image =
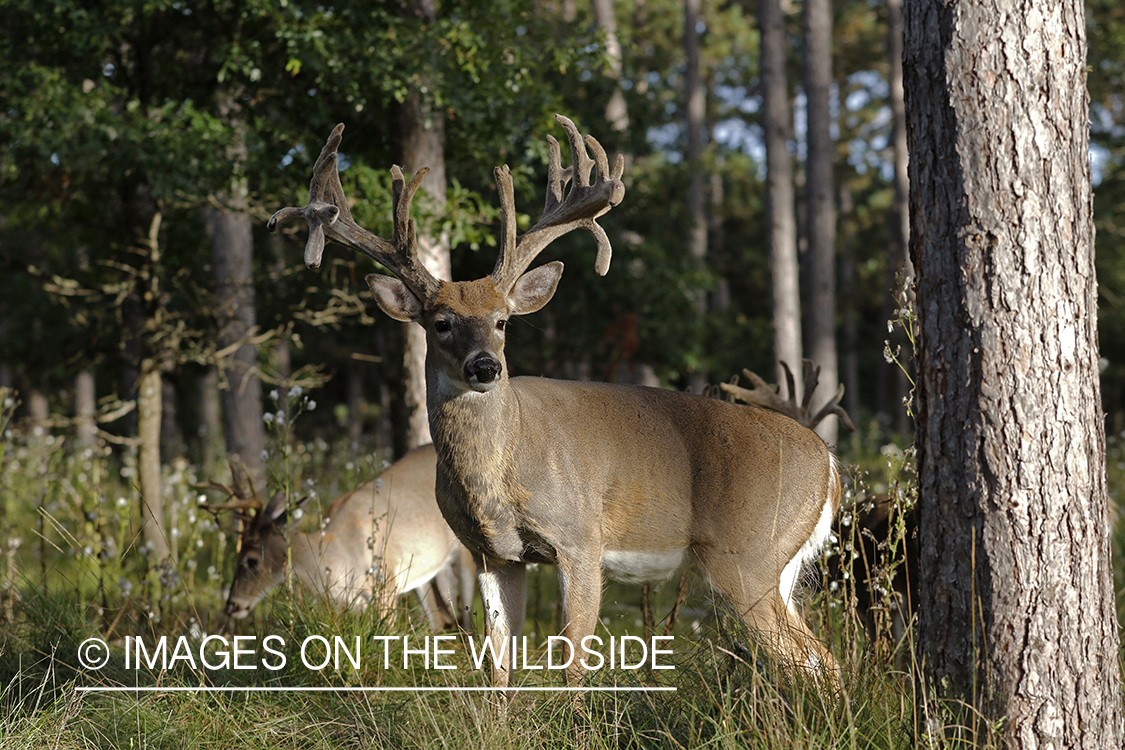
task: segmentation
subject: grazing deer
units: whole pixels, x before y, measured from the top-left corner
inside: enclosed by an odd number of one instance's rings
[[[558,142],[549,136],[548,194],[542,219],[518,238],[512,179],[507,166],[495,169],[502,223],[499,257],[491,276],[467,282],[446,282],[433,277],[419,260],[409,206],[426,170],[420,170],[407,185],[399,167],[393,167],[393,236],[385,241],[354,222],[336,172],[343,125],[337,125],[315,164],[307,207],[281,209],[268,222],[271,230],[299,215],[311,225],[304,259],[310,268],[319,268],[326,238],[366,254],[399,276],[367,275],[366,279],[380,308],[393,319],[421,324],[427,335],[427,400],[431,431],[438,453],[437,496],[443,515],[474,557],[485,610],[485,630],[498,651],[522,631],[526,602],[526,564],[533,562],[556,564],[563,601],[564,634],[575,647],[596,630],[603,574],[627,582],[662,581],[688,562],[698,566],[712,586],[724,594],[748,626],[762,635],[786,663],[820,669],[833,682],[837,665],[797,614],[792,597],[802,566],[816,555],[829,534],[840,496],[840,480],[833,456],[815,433],[777,413],[671,391],[636,386],[560,381],[534,377],[509,378],[503,351],[509,318],[538,311],[552,298],[564,267],[557,261],[526,271],[537,255],[554,239],[579,227],[591,232],[598,246],[596,269],[603,276],[610,264],[611,244],[596,220],[624,198],[621,156],[611,171],[604,149],[591,137],[583,138],[569,119],[555,117],[567,132],[574,165],[563,170]],[[517,656],[506,647],[503,662],[492,669],[493,686],[507,686]],[[567,669],[569,682],[580,682],[584,668],[576,657]]]
[[[468,628],[467,607],[471,607],[473,588],[468,555],[445,522],[436,504],[434,490],[436,454],[431,444],[407,454],[377,477],[335,500],[327,512],[322,530],[314,533],[289,532],[285,497],[279,492],[263,507],[255,492],[246,498],[235,479],[236,488],[210,483],[204,486],[220,489],[235,497],[228,503],[208,507],[213,511],[229,509],[239,512],[243,527],[236,568],[225,611],[232,618],[242,618],[286,577],[287,563],[296,579],[311,590],[349,606],[374,602],[382,611],[391,611],[398,597],[411,590],[417,592],[432,627],[438,631],[456,623]],[[461,596],[464,606],[456,606],[457,595],[452,580],[455,570],[461,573]]]

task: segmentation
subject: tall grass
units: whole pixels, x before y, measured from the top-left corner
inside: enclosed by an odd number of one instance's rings
[[[901,513],[914,497],[909,452],[894,447],[876,425],[868,425],[843,450],[852,466],[848,515],[862,514],[875,496],[889,496],[899,513],[884,539],[866,540],[856,524],[841,526],[835,559],[855,562],[831,580],[809,580],[805,616],[843,664],[842,690],[830,695],[806,674],[778,668],[698,582],[693,583],[674,629],[673,669],[593,673],[590,685],[673,686],[675,693],[587,693],[577,713],[568,694],[518,694],[501,710],[490,693],[257,692],[253,693],[79,693],[77,687],[129,685],[172,687],[485,687],[488,676],[472,668],[464,634],[448,659],[457,670],[383,668],[381,658],[371,658],[375,636],[410,637],[413,644],[428,635],[416,604],[404,598],[397,613],[343,610],[302,592],[281,590],[244,621],[230,622],[221,613],[236,543],[230,522],[200,509],[200,469],[181,458],[164,468],[166,509],[175,561],[157,585],[136,525],[140,499],[134,483],[135,457],[128,448],[73,449],[64,437],[10,426],[11,403],[0,412],[0,660],[0,746],[7,748],[234,747],[245,748],[432,747],[547,748],[579,746],[598,748],[950,748],[974,744],[972,712],[949,707],[946,725],[928,734],[919,724],[918,672],[907,636],[894,627],[895,589],[906,529]],[[366,653],[360,668],[307,669],[292,657],[282,670],[125,667],[126,638],[185,637],[194,646],[214,634],[280,638],[291,648],[313,634],[361,640]],[[299,443],[289,425],[302,406],[278,405],[290,418],[280,428],[275,418],[270,456],[273,484],[294,495],[314,495],[307,524],[318,524],[317,506],[375,475],[385,462],[318,439]],[[526,631],[534,644],[559,630],[558,596],[553,569],[533,570]],[[600,635],[642,633],[638,589],[611,585],[605,591]],[[90,637],[104,638],[111,646],[110,664],[94,673],[78,664],[78,645]],[[877,593],[869,624],[856,614],[860,582],[873,582]],[[675,582],[656,592],[656,617],[666,617],[677,595]],[[1111,481],[1125,474],[1125,450],[1111,439]],[[521,676],[529,684],[562,685],[561,675],[544,671]],[[872,541],[878,556],[859,551]]]

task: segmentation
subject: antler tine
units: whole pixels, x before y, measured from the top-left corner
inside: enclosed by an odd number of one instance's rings
[[[835,414],[839,419],[842,426],[849,432],[854,432],[856,428],[846,411],[839,404],[845,393],[845,385],[840,383],[834,398],[823,407],[811,421],[810,427],[814,427],[830,414]]]
[[[209,482],[195,483],[195,487],[203,489],[215,489],[233,498],[225,503],[212,504],[208,503],[201,507],[212,513],[226,510],[241,511],[248,511],[261,510],[262,506],[260,500],[256,494],[249,498],[243,497],[240,491],[231,486],[215,482]]]
[[[575,229],[587,229],[595,239],[598,248],[595,270],[602,276],[608,271],[612,250],[611,244],[604,230],[596,223],[596,219],[620,203],[624,196],[625,188],[621,178],[624,168],[624,159],[620,154],[611,170],[604,150],[594,137],[581,135],[572,121],[562,115],[556,115],[556,119],[566,130],[571,148],[573,165],[563,170],[561,164],[561,151],[558,141],[553,136],[547,136],[549,148],[548,187],[543,216],[524,236],[515,239],[515,213],[510,174],[505,167],[495,171],[501,196],[503,233],[501,249],[492,277],[499,290],[508,291],[540,252],[557,238]],[[569,194],[564,198],[565,184],[574,180]],[[594,153],[592,159],[586,147]],[[597,177],[591,175],[596,167]]]
[[[784,414],[804,424],[800,410],[791,394],[788,400],[782,398],[773,388],[754,372],[744,368],[743,373],[752,384],[752,388],[745,388],[732,383],[721,383],[720,387],[729,394],[746,403],[764,408]],[[790,388],[792,384],[790,379]]]
[[[309,225],[310,230],[305,253],[305,263],[310,269],[320,268],[326,238],[366,255],[393,271],[416,293],[427,296],[441,283],[418,260],[413,222],[409,217],[412,198],[427,170],[420,170],[406,188],[401,168],[392,168],[394,232],[391,243],[355,224],[340,182],[338,170],[338,151],[344,128],[342,123],[335,127],[316,161],[310,185],[309,203],[303,208],[289,207],[281,209],[272,216],[267,225],[271,232],[295,218],[302,217]]]
[[[844,394],[845,388],[843,384],[839,385],[836,395],[815,416],[811,416],[809,407],[818,382],[820,369],[810,360],[806,359],[802,361],[805,388],[801,405],[797,403],[793,376],[787,362],[779,361],[787,381],[789,392],[789,399],[782,399],[776,391],[754,372],[744,369],[743,373],[754,386],[749,389],[740,387],[733,383],[721,383],[721,388],[738,399],[750,404],[782,413],[794,419],[810,429],[814,428],[830,414],[836,414],[847,431],[854,431],[855,427],[848,414],[839,404]]]
[[[803,412],[808,413],[811,405],[813,395],[819,382],[820,366],[814,364],[812,360],[806,359],[802,359],[802,373],[804,384],[804,392],[801,407]],[[787,370],[788,366],[783,363]]]

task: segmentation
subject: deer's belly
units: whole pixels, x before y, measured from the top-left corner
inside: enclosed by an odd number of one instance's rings
[[[639,551],[625,551],[605,550],[602,555],[602,566],[607,575],[614,580],[627,583],[640,583],[661,581],[667,579],[683,566],[687,551],[685,547],[677,549],[653,552]]]

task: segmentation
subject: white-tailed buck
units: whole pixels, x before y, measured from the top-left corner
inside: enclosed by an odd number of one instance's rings
[[[276,586],[285,580],[287,567],[302,586],[348,606],[371,604],[390,612],[399,596],[414,590],[421,600],[432,627],[438,631],[456,623],[468,628],[473,592],[471,567],[464,549],[445,522],[436,503],[434,490],[436,454],[431,444],[405,455],[377,478],[336,499],[327,511],[322,530],[308,534],[289,530],[285,497],[279,492],[263,507],[253,488],[247,496],[236,475],[234,487],[210,483],[203,485],[232,494],[232,501],[208,507],[212,510],[234,510],[242,519],[241,545],[225,611],[232,618],[242,618]],[[457,605],[458,593],[465,606]]]
[[[393,167],[393,237],[384,241],[353,221],[336,171],[343,126],[338,124],[315,164],[308,207],[282,209],[270,219],[270,229],[300,215],[311,225],[304,261],[318,268],[326,238],[373,257],[400,278],[372,274],[366,278],[380,308],[394,319],[422,324],[428,337],[426,367],[430,428],[438,453],[437,496],[443,515],[475,558],[485,611],[485,629],[497,647],[522,630],[526,600],[526,563],[557,564],[566,635],[575,646],[596,629],[604,573],[625,582],[661,581],[686,564],[695,564],[751,627],[765,637],[786,663],[820,666],[834,680],[835,663],[796,613],[792,596],[803,565],[815,556],[829,534],[840,496],[840,481],[833,457],[818,436],[789,418],[764,410],[654,388],[560,381],[533,377],[510,378],[503,355],[508,318],[537,311],[551,299],[564,266],[556,261],[525,272],[539,252],[559,236],[582,227],[598,242],[597,271],[604,275],[610,264],[611,244],[596,219],[623,200],[622,158],[611,169],[604,151],[592,137],[583,138],[568,118],[556,117],[569,136],[573,167],[563,170],[558,143],[551,136],[547,199],[542,219],[518,238],[512,181],[508,167],[496,168],[502,223],[499,257],[492,275],[469,282],[446,282],[433,277],[418,260],[410,206],[425,169],[406,184],[400,168]],[[493,670],[493,685],[507,686],[514,655],[509,648],[505,663]],[[567,672],[571,682],[582,679],[583,667],[575,658]]]

